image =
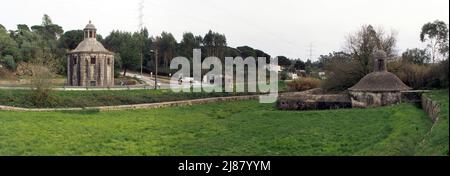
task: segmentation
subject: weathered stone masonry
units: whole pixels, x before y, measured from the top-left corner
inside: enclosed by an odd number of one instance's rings
[[[96,40],[96,29],[93,24],[89,23],[84,30],[84,39],[77,47],[69,53],[67,62],[68,66],[67,70],[68,74],[68,85],[71,86],[104,86],[102,87],[114,86],[114,53],[106,50],[102,44]]]

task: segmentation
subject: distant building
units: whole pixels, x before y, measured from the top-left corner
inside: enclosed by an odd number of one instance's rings
[[[292,80],[298,79],[299,78],[297,74],[293,73],[291,76]]]
[[[320,79],[325,80],[326,78],[326,73],[324,72],[318,72],[318,75]]]
[[[283,70],[283,67],[282,67],[278,65],[270,64],[268,69],[269,71],[280,72]]]
[[[114,54],[106,49],[104,47],[101,43],[97,41],[96,29],[94,25],[90,23],[85,27],[84,32],[84,40],[73,50],[69,52],[67,61],[67,65],[68,85],[71,86],[114,86]]]

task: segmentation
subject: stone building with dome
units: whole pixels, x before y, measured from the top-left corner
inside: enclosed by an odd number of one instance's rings
[[[387,71],[386,62],[386,52],[379,50],[374,55],[374,71],[368,74],[361,79],[357,84],[352,87],[348,89],[353,107],[370,107],[383,106],[395,104],[401,102],[402,98],[402,91],[406,91],[412,89],[404,84],[396,75],[392,73]]]
[[[94,86],[105,87],[114,86],[114,53],[107,50],[101,43],[96,40],[97,35],[96,34],[97,30],[90,20],[84,29],[84,40],[73,50],[69,52],[67,62],[67,74],[68,78],[67,82],[69,86]]]
[[[387,71],[386,62],[386,53],[380,50],[374,53],[374,71],[366,75],[356,84],[345,92],[337,94],[326,94],[320,89],[314,89],[299,93],[294,93],[290,95],[280,96],[277,102],[278,109],[287,110],[307,110],[328,109],[351,108],[363,108],[385,106],[396,104],[402,102],[420,102],[421,92],[409,91],[411,88],[406,85],[394,74]]]

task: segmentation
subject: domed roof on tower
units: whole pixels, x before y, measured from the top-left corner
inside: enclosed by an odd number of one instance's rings
[[[94,26],[91,22],[91,20],[89,20],[89,24],[87,24],[84,30],[96,30],[95,24]]]
[[[97,41],[96,36],[97,38],[96,32],[96,28],[89,20],[89,22],[84,29],[84,40],[81,42],[79,44],[75,49],[70,52],[70,53],[85,52],[99,52],[111,54],[113,53],[111,52],[104,48],[104,47],[101,43]]]

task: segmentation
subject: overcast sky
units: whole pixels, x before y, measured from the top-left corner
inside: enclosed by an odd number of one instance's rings
[[[300,58],[305,59],[308,55],[311,43],[314,57],[334,51],[341,50],[346,36],[350,33],[357,31],[362,25],[367,24],[384,28],[389,31],[393,30],[397,32],[399,53],[407,48],[423,47],[418,38],[422,24],[439,19],[449,23],[449,0],[444,0],[144,0],[144,24],[153,36],[165,31],[171,32],[179,42],[183,33],[189,31],[202,36],[210,29],[226,35],[228,41],[228,45],[233,47],[247,45],[264,51],[273,56],[284,55],[293,58]],[[44,13],[48,14],[56,24],[62,25],[65,31],[84,28],[90,19],[97,27],[100,34],[106,36],[114,29],[130,31],[137,31],[139,22],[139,0],[15,0],[2,2],[0,9],[0,23],[9,29],[16,29],[16,24],[26,24],[30,25],[40,24]]]

